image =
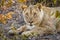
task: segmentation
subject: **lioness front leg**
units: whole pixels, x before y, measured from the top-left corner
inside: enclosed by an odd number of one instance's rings
[[[25,36],[31,35],[35,35],[36,34],[42,36],[45,34],[55,34],[56,32],[55,33],[55,29],[56,28],[47,26],[45,27],[36,27],[33,29],[32,30],[23,32],[22,35],[27,35]]]
[[[27,30],[26,25],[22,26],[21,27],[17,29],[17,33],[20,34],[25,31]]]
[[[9,30],[8,34],[11,35],[20,34],[26,30],[26,26],[24,25],[22,26],[16,30]]]
[[[25,31],[21,34],[23,35],[30,36],[40,35],[41,36],[46,32],[43,32],[47,29],[46,28],[36,27],[34,28],[29,31]]]

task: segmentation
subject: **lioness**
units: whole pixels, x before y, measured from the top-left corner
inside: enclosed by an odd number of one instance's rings
[[[25,7],[23,10],[23,16],[26,23],[26,24],[16,30],[17,33],[21,33],[22,31],[22,35],[30,35],[32,33],[36,33],[41,35],[46,34],[54,34],[56,30],[56,28],[51,17],[50,18],[50,14],[49,14],[45,12],[44,13],[44,8],[40,5],[30,5],[29,7]]]

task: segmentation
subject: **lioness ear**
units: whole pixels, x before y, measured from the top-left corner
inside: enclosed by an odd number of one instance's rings
[[[27,5],[23,5],[21,6],[22,10],[25,10],[27,7]]]
[[[41,7],[42,9],[42,4],[38,3],[36,5],[40,11]]]

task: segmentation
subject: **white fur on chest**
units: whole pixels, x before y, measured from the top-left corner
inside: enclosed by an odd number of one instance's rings
[[[33,26],[26,25],[27,29],[31,30],[32,29],[36,26],[33,25]]]

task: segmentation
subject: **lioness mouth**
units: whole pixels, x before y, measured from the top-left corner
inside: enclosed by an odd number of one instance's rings
[[[33,26],[31,22],[30,25],[31,26]]]

